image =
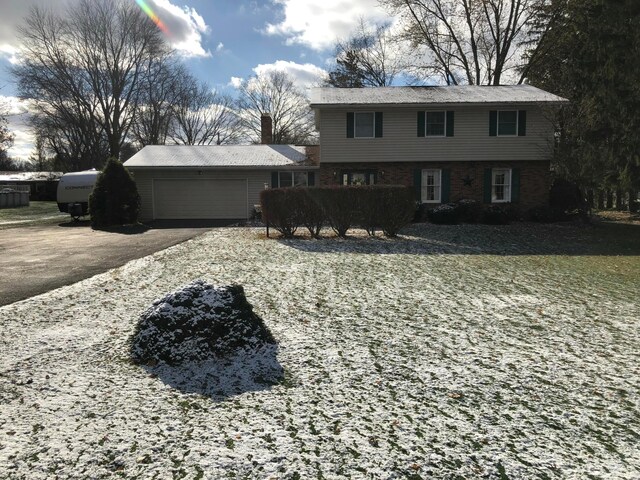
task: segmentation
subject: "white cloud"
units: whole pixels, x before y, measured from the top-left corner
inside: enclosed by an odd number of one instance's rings
[[[221,52],[224,48],[224,44],[221,42],[219,42],[216,48],[216,52]]]
[[[202,46],[202,37],[210,31],[203,17],[193,8],[176,6],[169,0],[146,0],[147,3],[158,17],[166,26],[168,30],[169,40],[172,46],[178,50],[182,55],[190,57],[207,57],[212,54]]]
[[[29,105],[27,101],[23,101],[16,97],[0,95],[0,108],[7,113],[8,127],[10,131],[14,134],[14,145],[8,150],[9,156],[16,158],[27,159],[32,151],[34,143],[34,138],[33,133],[28,124],[29,112]]]
[[[311,63],[300,64],[292,61],[279,60],[269,64],[260,64],[253,68],[254,73],[259,77],[274,71],[281,71],[286,73],[291,77],[298,88],[305,90],[316,85],[322,81],[327,74],[325,70]]]
[[[191,57],[198,56],[202,57],[212,55],[202,45],[203,36],[208,34],[210,30],[202,16],[193,8],[176,6],[171,0],[145,0],[152,10],[167,27],[169,32],[168,41],[182,55]],[[18,40],[16,27],[23,24],[26,17],[31,7],[40,7],[47,11],[59,12],[58,8],[52,10],[52,0],[21,0],[2,2],[2,16],[0,16],[0,57],[7,55],[12,63],[16,62],[15,55],[18,45]],[[77,0],[68,0],[64,3],[64,7],[72,8]]]
[[[391,17],[378,5],[378,0],[273,0],[276,4],[280,4],[284,10],[284,19],[278,24],[267,24],[264,32],[269,35],[280,35],[286,37],[286,44],[301,44],[319,51],[332,48],[337,38],[345,38],[352,32],[361,18],[367,21],[380,22],[389,21]]]
[[[15,64],[18,63],[18,55],[17,57],[18,49],[10,44],[0,44],[0,58],[6,57],[11,64]]]
[[[234,88],[239,88],[242,83],[244,80],[243,78],[239,77],[232,76],[228,85]]]

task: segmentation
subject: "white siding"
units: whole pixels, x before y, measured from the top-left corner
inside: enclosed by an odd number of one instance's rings
[[[380,162],[447,161],[475,161],[550,160],[553,140],[553,128],[539,107],[515,105],[511,107],[471,107],[437,108],[431,110],[451,110],[455,112],[454,137],[417,137],[417,112],[422,109],[415,107],[375,108],[383,113],[383,138],[346,138],[346,112],[351,111],[372,111],[372,107],[360,109],[322,109],[319,119],[321,163],[360,162]],[[527,110],[526,136],[502,137],[489,137],[489,110]]]
[[[175,169],[139,169],[131,168],[141,199],[141,209],[140,218],[144,221],[154,219],[153,208],[153,180],[179,179],[183,181],[194,180],[240,180],[245,181],[247,195],[246,208],[246,218],[250,216],[253,206],[259,203],[259,196],[265,185],[269,185],[271,180],[270,170],[258,171],[234,170],[225,171],[215,170],[202,170],[202,174],[198,175],[198,170],[185,168]],[[237,196],[228,196],[228,211],[237,210]],[[186,208],[185,215],[181,218],[197,218]],[[221,203],[219,208],[224,208],[225,204]]]

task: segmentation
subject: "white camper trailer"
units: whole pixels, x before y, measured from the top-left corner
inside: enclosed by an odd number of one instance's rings
[[[68,173],[63,175],[59,181],[57,191],[57,201],[60,212],[70,213],[74,219],[87,214],[89,197],[95,184],[99,171],[92,169],[85,171]]]

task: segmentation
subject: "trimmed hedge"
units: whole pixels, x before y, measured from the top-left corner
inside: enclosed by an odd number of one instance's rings
[[[350,228],[360,226],[373,236],[378,228],[388,237],[394,237],[402,227],[410,223],[414,215],[415,205],[411,188],[402,186],[327,186],[325,187],[302,187],[267,189],[261,192],[261,200],[263,220],[287,238],[293,237],[298,227],[305,226],[313,237],[319,237],[321,228],[327,223],[339,237],[345,237]]]
[[[289,238],[294,236],[299,224],[300,213],[299,212],[299,193],[297,189],[287,188],[280,188],[261,191],[260,197],[262,210],[262,220],[272,226],[285,237]],[[269,192],[269,194],[264,193]]]

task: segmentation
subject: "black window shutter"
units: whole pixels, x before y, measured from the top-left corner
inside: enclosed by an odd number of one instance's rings
[[[271,175],[271,187],[274,188],[278,188],[279,186],[279,173],[277,172],[272,172]]]
[[[497,111],[490,111],[489,114],[489,136],[497,136]]]
[[[375,112],[375,138],[379,138],[383,137],[383,112]]]
[[[447,111],[446,114],[446,136],[449,137],[453,137],[454,135],[454,111]]]
[[[520,169],[514,168],[513,170],[512,168],[511,179],[512,184],[511,189],[511,203],[519,203],[520,187]]]
[[[425,137],[426,123],[426,115],[424,111],[418,111],[417,114],[417,136],[420,137]]]
[[[422,175],[422,171],[421,169],[418,169],[414,170],[414,190],[416,199],[418,202],[422,202],[421,191]]]
[[[521,110],[519,111],[518,112],[518,136],[526,136],[526,110]]]
[[[347,119],[346,132],[347,138],[354,138],[354,112],[347,112],[347,116],[346,114]]]
[[[308,172],[308,186],[315,186],[315,172]]]
[[[492,169],[487,167],[484,171],[484,184],[483,195],[484,203],[490,204],[492,199]]]
[[[451,181],[451,174],[450,169],[442,169],[441,172],[441,203],[449,203],[450,199]]]

